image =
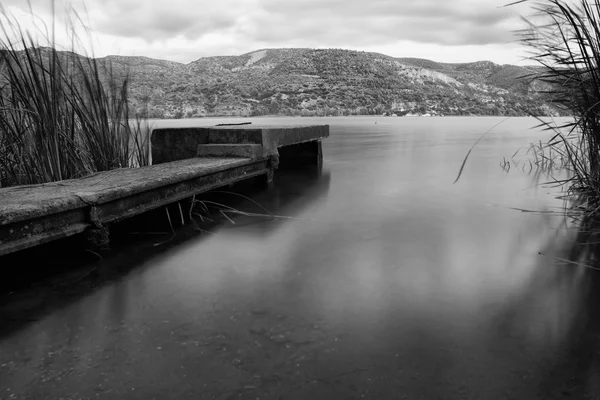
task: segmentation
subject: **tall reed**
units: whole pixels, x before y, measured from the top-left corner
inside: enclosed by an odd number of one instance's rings
[[[37,38],[41,32],[32,32],[22,29],[16,18],[0,7],[0,186],[42,183],[80,177],[90,173],[132,166],[147,165],[147,137],[143,131],[143,123],[139,120],[132,124],[128,97],[129,77],[127,73],[119,75],[113,72],[110,62],[76,54],[78,37],[73,24],[69,25],[73,51],[57,51],[53,28],[50,34],[46,31],[42,32],[42,45]]]
[[[562,0],[522,0],[514,3],[531,3],[535,12],[533,17],[525,21],[529,24],[527,29],[520,31],[520,39],[531,51],[530,59],[538,63],[541,67],[535,78],[547,84],[545,92],[552,96],[554,103],[570,111],[574,117],[572,121],[562,124],[540,119],[540,126],[553,131],[553,136],[548,145],[539,149],[540,157],[549,150],[553,150],[564,157],[572,176],[565,182],[571,191],[585,195],[588,213],[596,214],[600,209],[600,4],[596,1],[577,0],[569,2]]]

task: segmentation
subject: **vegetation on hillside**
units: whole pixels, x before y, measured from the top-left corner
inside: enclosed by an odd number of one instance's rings
[[[380,54],[338,49],[265,49],[238,56],[201,58],[186,65],[140,57],[108,57],[116,67],[130,70],[132,79],[131,91],[136,113],[157,118],[176,118],[218,115],[222,116],[285,115],[294,116],[411,114],[448,115],[560,115],[560,110],[552,106],[540,91],[543,87],[540,82],[527,79],[533,70],[528,68],[484,62],[448,64],[416,59],[399,59]]]
[[[4,10],[0,10],[0,178],[0,186],[41,183],[79,177],[95,172],[130,166],[147,164],[148,155],[142,130],[142,121],[138,120],[136,124],[130,124],[129,81],[127,76],[121,77],[113,73],[110,63],[76,54],[77,32],[72,24],[69,33],[72,38],[73,51],[57,52],[52,34],[24,31],[15,18]],[[44,43],[40,44],[37,38],[41,36]]]

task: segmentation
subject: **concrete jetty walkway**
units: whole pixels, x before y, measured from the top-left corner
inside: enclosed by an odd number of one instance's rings
[[[187,198],[199,193],[247,179],[263,176],[266,181],[271,180],[280,163],[299,164],[310,163],[320,165],[322,161],[321,140],[329,136],[329,126],[265,126],[242,125],[204,128],[181,128],[155,129],[151,136],[153,165],[139,168],[126,168],[93,174],[84,178],[34,185],[0,188],[0,256],[37,245],[84,232],[93,244],[107,243],[111,223]]]

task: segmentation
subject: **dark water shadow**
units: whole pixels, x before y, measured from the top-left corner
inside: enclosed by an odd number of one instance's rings
[[[244,212],[262,214],[250,217],[240,214],[228,214],[227,218],[214,209],[207,215],[210,219],[203,222],[196,218],[194,223],[188,220],[189,203],[182,202],[182,213],[177,204],[169,205],[170,223],[164,207],[127,220],[111,228],[111,249],[101,252],[84,251],[81,237],[68,238],[0,258],[3,276],[0,280],[0,339],[8,336],[54,311],[115,282],[126,278],[129,273],[142,271],[146,262],[187,243],[190,239],[205,240],[211,233],[229,225],[234,221],[237,227],[254,224],[261,228],[252,231],[266,234],[288,220],[284,218],[272,218],[263,208],[275,215],[286,217],[291,211],[298,212],[320,198],[328,194],[330,182],[330,172],[314,168],[303,170],[284,170],[276,174],[273,184],[269,187],[259,186],[252,180],[199,195],[196,200],[210,200]],[[183,213],[184,223],[180,218]]]
[[[252,198],[253,202],[248,201],[237,195],[247,193],[234,191],[232,193],[210,192],[198,197],[199,201],[208,200],[227,205],[243,212],[249,213],[249,215],[237,214],[227,214],[235,223],[235,227],[239,228],[253,226],[252,235],[267,236],[283,224],[287,223],[318,200],[328,196],[331,180],[331,171],[312,168],[307,171],[289,169],[283,170],[276,175],[272,186],[265,190],[255,194]],[[218,215],[216,222],[220,225],[227,224],[228,220]]]
[[[566,208],[565,225],[562,240],[551,241],[540,253],[538,275],[543,275],[532,281],[530,290],[523,291],[525,298],[515,299],[513,308],[507,311],[517,314],[523,313],[522,304],[536,304],[536,297],[541,297],[551,291],[567,293],[556,306],[556,312],[564,315],[564,325],[552,327],[563,332],[561,341],[558,346],[559,357],[549,358],[544,367],[546,372],[539,389],[539,395],[544,398],[566,397],[571,398],[600,398],[600,219],[579,215],[573,216]],[[527,321],[522,319],[522,323],[526,326]]]
[[[562,189],[562,205],[545,212],[548,219],[559,217],[562,221],[556,231],[540,249],[533,273],[528,279],[520,293],[506,301],[501,309],[490,310],[493,316],[489,322],[490,327],[481,327],[493,333],[495,341],[500,343],[509,336],[525,337],[534,329],[539,337],[552,338],[555,348],[540,361],[538,366],[522,373],[528,379],[538,375],[537,398],[551,399],[560,398],[587,398],[600,399],[600,218],[587,216],[582,211],[585,198],[566,191],[572,174],[567,170],[537,168],[530,163],[516,169],[503,167],[506,173],[523,173],[530,177],[530,187]],[[554,321],[543,321],[541,309],[552,307]]]

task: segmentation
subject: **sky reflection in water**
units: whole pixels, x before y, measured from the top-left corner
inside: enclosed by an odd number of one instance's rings
[[[5,340],[3,346],[30,357],[31,362],[14,372],[23,385],[47,350],[69,338],[69,347],[96,360],[98,348],[112,349],[118,361],[132,360],[139,370],[131,382],[161,376],[167,364],[190,366],[188,342],[207,340],[221,333],[243,358],[247,337],[287,321],[289,330],[302,331],[303,323],[320,326],[291,344],[295,351],[288,357],[300,357],[307,364],[303,377],[319,371],[340,372],[357,365],[366,370],[348,380],[362,388],[370,379],[380,379],[379,394],[400,393],[448,398],[513,396],[534,399],[542,393],[559,393],[570,372],[580,379],[576,391],[598,396],[595,358],[579,360],[581,338],[596,316],[590,305],[590,270],[558,263],[550,256],[565,257],[572,247],[576,232],[561,228],[565,220],[557,213],[526,213],[511,208],[557,212],[563,203],[555,198],[556,189],[535,185],[530,175],[515,171],[506,174],[499,165],[503,158],[546,136],[528,130],[536,121],[517,117],[503,122],[476,146],[458,183],[453,184],[464,156],[476,139],[502,119],[494,118],[335,118],[298,121],[331,124],[331,137],[324,143],[325,165],[320,178],[305,173],[291,178],[283,173],[273,189],[256,194],[255,199],[275,214],[296,218],[275,220],[239,216],[235,225],[219,225],[212,234],[193,238],[149,260],[120,281],[101,288]],[[246,361],[254,373],[285,371],[287,349],[261,347],[265,360]],[[162,346],[169,347],[170,356],[149,356]],[[223,375],[243,385],[245,377],[232,378],[228,368]],[[254,123],[282,123],[281,119],[261,119]],[[203,360],[218,371],[218,363],[213,358]],[[77,363],[65,356],[62,362],[77,368]],[[259,212],[248,203],[246,211]],[[302,397],[311,392],[302,386]],[[269,321],[259,327],[262,317]]]

